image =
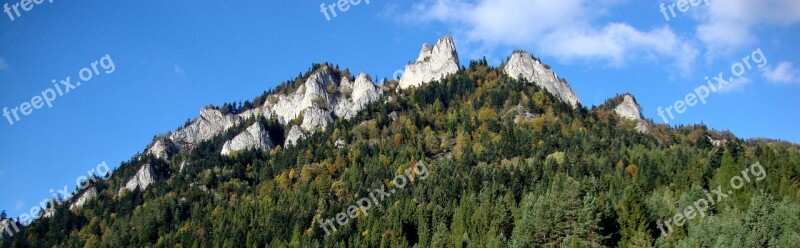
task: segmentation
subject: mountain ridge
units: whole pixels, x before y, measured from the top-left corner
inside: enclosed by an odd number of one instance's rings
[[[662,198],[656,185],[669,185],[677,192],[697,192],[697,179],[715,178],[716,170],[731,171],[735,161],[745,161],[769,149],[765,143],[747,144],[732,135],[719,135],[701,125],[672,128],[645,120],[636,99],[630,92],[607,99],[606,103],[591,109],[581,106],[576,93],[546,65],[527,52],[513,52],[520,62],[507,62],[495,68],[484,60],[477,60],[453,72],[445,70],[420,78],[413,69],[407,72],[416,82],[403,90],[397,80],[378,85],[364,72],[354,76],[329,64],[314,64],[306,74],[259,96],[251,103],[203,107],[198,117],[174,131],[158,136],[136,157],[118,167],[110,181],[93,184],[65,206],[57,206],[50,216],[21,231],[28,235],[50,235],[51,229],[64,234],[63,238],[46,238],[47,245],[80,246],[94,241],[105,246],[173,246],[181,245],[226,246],[236,243],[254,246],[320,246],[353,245],[378,246],[387,240],[398,246],[449,244],[459,240],[489,247],[486,242],[509,245],[514,242],[544,244],[527,236],[532,229],[558,238],[546,242],[585,242],[610,246],[663,240],[653,235],[652,218],[630,210],[647,208],[656,217],[671,217],[671,209],[648,208]],[[328,237],[316,227],[317,220],[337,214],[364,195],[366,188],[395,187],[391,177],[414,166],[419,161],[431,166],[431,178],[412,182],[374,212],[358,217]],[[545,223],[546,228],[535,225],[542,205],[567,217],[564,228]],[[440,59],[420,56],[421,62],[446,61],[458,55],[454,49]],[[582,207],[598,218],[569,219]],[[595,234],[582,236],[571,232],[579,222]],[[434,54],[435,48],[423,45],[421,55]],[[770,170],[791,170],[765,161]],[[645,200],[635,195],[644,192],[655,194]],[[14,237],[14,242],[24,242],[25,237]],[[671,193],[662,199],[680,198]],[[763,154],[761,160],[777,157]],[[66,219],[64,226],[54,224]]]

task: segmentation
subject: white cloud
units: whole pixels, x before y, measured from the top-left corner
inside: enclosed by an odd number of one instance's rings
[[[675,34],[670,28],[666,26],[649,30],[640,30],[626,23],[604,23],[598,25],[599,19],[608,13],[609,8],[621,1],[615,0],[594,1],[586,0],[424,0],[413,5],[409,13],[404,16],[404,20],[423,23],[434,22],[446,24],[452,28],[455,36],[465,38],[467,43],[490,49],[500,46],[510,46],[516,48],[532,47],[536,49],[534,53],[553,56],[562,60],[584,59],[605,61],[616,67],[620,67],[634,59],[657,59],[663,57],[673,60],[680,69],[687,71],[699,53],[689,42]]]
[[[23,201],[16,201],[14,207],[15,207],[15,211],[20,211],[25,206],[25,202]]]
[[[1,57],[0,58],[0,71],[5,71],[9,69],[10,67],[10,65],[6,62],[5,58]]]
[[[173,64],[173,69],[174,73],[178,75],[183,76],[185,75],[185,73],[182,68],[178,65],[177,64]]]
[[[774,83],[800,83],[800,69],[794,67],[792,63],[784,61],[784,62],[779,63],[775,69],[771,66],[766,67],[763,69],[763,73],[767,80]]]
[[[744,77],[740,77],[731,81],[726,85],[723,87],[719,88],[719,92],[722,93],[729,93],[742,91],[744,88],[744,86],[752,82],[752,80],[748,78]]]
[[[800,22],[800,1],[794,0],[727,0],[723,1],[712,1],[705,14],[692,15],[701,21],[697,28],[697,36],[706,46],[709,57],[725,55],[745,46],[758,41],[757,34],[753,33],[752,29],[757,26],[766,25],[778,25],[787,26]]]

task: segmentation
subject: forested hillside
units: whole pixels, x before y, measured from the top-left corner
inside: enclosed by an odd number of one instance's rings
[[[289,146],[283,146],[289,130],[274,118],[252,117],[189,151],[182,151],[166,161],[147,154],[122,164],[108,181],[96,183],[98,197],[71,211],[68,204],[57,206],[55,215],[35,222],[0,243],[0,247],[521,247],[794,247],[800,244],[800,150],[794,145],[766,140],[745,141],[725,132],[710,130],[703,125],[672,127],[648,123],[646,132],[637,131],[637,123],[619,117],[612,108],[622,100],[614,98],[602,106],[574,108],[526,79],[516,80],[481,59],[438,82],[397,91],[397,81],[388,81],[381,100],[369,104],[352,119],[337,118],[331,126]],[[225,142],[256,122],[262,122],[277,146],[267,152],[252,150],[224,156],[219,152]],[[325,230],[322,225],[380,188],[395,191],[342,225],[335,223],[336,230]],[[118,191],[144,164],[152,165],[156,182],[144,190]],[[294,91],[317,67],[279,87],[279,91]],[[250,108],[233,105],[225,106],[227,112],[242,112]],[[397,175],[409,175],[408,185],[398,186]],[[731,188],[731,178],[743,179],[738,189]],[[704,198],[708,209],[700,212],[697,203]],[[427,169],[427,176],[407,173]],[[268,101],[266,93],[253,102]],[[688,206],[696,206],[694,213],[687,213]],[[337,75],[350,73],[333,69]]]

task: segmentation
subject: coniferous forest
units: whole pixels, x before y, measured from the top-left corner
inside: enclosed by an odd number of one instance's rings
[[[800,148],[792,143],[763,139],[744,140],[729,132],[709,129],[702,124],[672,127],[650,123],[647,132],[637,132],[635,123],[617,116],[609,106],[620,100],[615,98],[603,105],[575,109],[532,83],[513,79],[481,59],[442,80],[413,89],[396,91],[397,81],[385,81],[386,94],[349,121],[338,117],[332,126],[288,147],[277,147],[268,152],[246,151],[223,157],[219,152],[225,142],[255,122],[262,122],[278,145],[283,143],[289,130],[272,118],[253,118],[164,162],[151,156],[135,157],[119,166],[110,180],[94,184],[99,195],[81,208],[70,210],[68,204],[59,205],[53,217],[40,219],[0,243],[0,247],[798,247],[800,240]],[[381,186],[398,190],[328,234],[318,223],[332,218]],[[144,163],[154,167],[156,183],[144,190],[116,193]],[[398,189],[392,179],[422,164],[430,174]],[[311,73],[312,69],[270,92],[291,91]],[[219,106],[229,112],[242,112],[254,103]],[[266,93],[252,101],[257,105],[266,100]],[[731,187],[732,178],[739,178],[737,189]],[[699,199],[707,202],[701,213]],[[516,118],[529,112],[533,118]]]

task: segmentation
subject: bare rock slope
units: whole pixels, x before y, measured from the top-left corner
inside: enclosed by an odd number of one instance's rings
[[[154,176],[154,172],[153,168],[148,164],[146,164],[141,167],[133,177],[126,183],[125,187],[120,189],[120,192],[126,189],[129,191],[132,191],[136,189],[144,190],[155,181]]]
[[[254,149],[264,151],[269,151],[275,146],[263,124],[259,122],[256,122],[244,131],[225,143],[221,151],[221,155],[229,155],[234,152],[238,151]]]
[[[570,105],[574,108],[578,107],[579,99],[573,90],[564,79],[562,79],[546,65],[542,63],[539,59],[535,58],[528,53],[523,51],[515,51],[509,58],[504,67],[504,72],[511,77],[518,80],[523,78],[536,84]]]

